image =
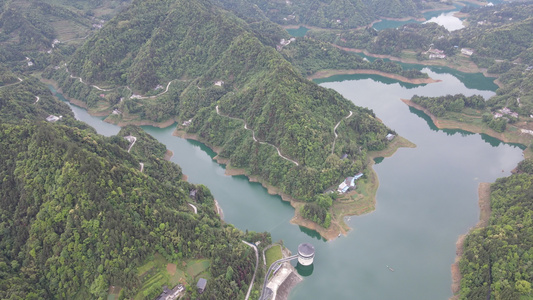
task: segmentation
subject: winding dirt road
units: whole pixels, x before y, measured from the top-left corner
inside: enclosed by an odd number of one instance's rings
[[[343,120],[347,119],[352,116],[353,112],[351,111],[350,111],[348,116],[347,116],[343,119],[342,119],[335,125],[334,130],[334,134],[335,136],[332,147],[332,153],[333,155],[334,151],[336,140],[338,136],[337,132],[336,131],[337,128]]]
[[[278,155],[282,158],[293,163],[297,166],[300,165],[295,161],[289,158],[282,155],[280,149],[276,146],[267,142],[258,141],[255,136],[255,131],[249,128],[248,129],[246,122],[242,119],[228,116],[226,115],[220,114],[218,105],[214,108],[216,108],[216,113],[221,116],[236,120],[242,121],[244,123],[244,127],[246,130],[250,130],[252,133],[253,140],[258,143],[263,144],[269,145],[273,147],[277,150]]]

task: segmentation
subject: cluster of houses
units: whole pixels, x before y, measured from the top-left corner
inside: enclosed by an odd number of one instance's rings
[[[438,48],[433,48],[432,49],[433,45],[432,43],[429,50],[422,53],[428,55],[429,59],[445,59],[446,57],[443,50],[437,49]],[[461,48],[460,52],[464,55],[469,56],[473,55],[474,51],[474,50],[467,48]],[[458,45],[453,47],[458,48]]]
[[[355,181],[363,176],[363,173],[360,172],[358,173],[352,177],[347,177],[338,187],[337,191],[342,194],[343,194],[351,190],[355,189],[356,185],[355,186]]]
[[[297,17],[296,16],[294,12],[293,13],[293,14],[286,16],[288,17],[283,18],[284,21],[293,20]]]
[[[440,50],[436,48],[432,48],[433,44],[431,44],[429,50],[423,53],[423,54],[427,54],[429,55],[429,59],[442,59],[446,58],[446,55],[445,55],[443,50]]]
[[[171,291],[167,286],[163,286],[163,292],[154,300],[175,300],[179,297],[181,292],[185,291],[185,286],[182,284],[177,284]],[[201,277],[198,281],[196,286],[198,293],[202,294],[205,290],[207,282],[207,280]]]
[[[191,125],[192,121],[192,119],[190,119],[188,120],[183,122],[182,125],[183,126],[185,126],[186,127]]]
[[[510,116],[516,118],[520,117],[519,116],[518,113],[514,112],[508,108],[506,107],[504,107],[493,114],[494,118],[499,118],[505,116]]]
[[[58,116],[60,117],[53,115],[49,115],[46,119],[47,122],[55,122],[62,119],[62,116]]]
[[[180,293],[185,290],[185,287],[181,284],[179,284],[176,286],[171,290],[166,286],[163,287],[163,292],[154,300],[173,300],[177,299]]]
[[[285,39],[281,39],[279,45],[276,46],[278,47],[276,47],[279,52],[284,46],[286,46],[290,44],[290,43],[295,41],[296,39],[293,37],[287,40]]]
[[[470,56],[475,52],[472,49],[466,48],[461,48],[461,54],[468,56]]]

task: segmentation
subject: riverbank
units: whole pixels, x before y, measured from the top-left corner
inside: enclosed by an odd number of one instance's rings
[[[376,193],[379,186],[378,176],[373,169],[374,158],[381,157],[391,157],[400,147],[413,148],[417,146],[402,137],[398,136],[390,143],[388,148],[382,151],[370,152],[368,155],[366,180],[359,180],[358,190],[340,196],[338,200],[334,202],[331,208],[332,218],[330,227],[327,229],[312,221],[304,218],[300,213],[301,208],[305,203],[283,192],[278,188],[267,183],[261,177],[248,174],[245,169],[237,168],[232,167],[229,159],[218,156],[222,149],[208,144],[205,144],[217,154],[214,158],[216,162],[225,166],[225,175],[232,176],[243,175],[247,177],[250,182],[258,182],[266,189],[268,194],[280,196],[283,201],[288,201],[295,210],[294,217],[289,221],[293,224],[305,227],[316,231],[325,239],[329,241],[335,239],[341,234],[346,235],[350,228],[344,221],[344,217],[364,214],[375,210],[376,198]],[[193,134],[189,134],[182,130],[176,129],[173,133],[173,135],[181,138],[190,139],[205,143],[199,136]]]
[[[479,220],[475,226],[471,229],[466,234],[460,235],[456,243],[456,257],[454,262],[451,266],[452,285],[451,288],[454,296],[449,299],[452,300],[458,300],[460,296],[459,294],[460,288],[460,283],[462,276],[460,272],[459,263],[461,258],[463,254],[463,248],[465,240],[468,234],[474,230],[480,228],[487,226],[489,221],[491,212],[490,201],[490,183],[480,183],[478,187],[478,203],[480,211],[480,215]]]
[[[364,49],[350,48],[337,45],[331,44],[333,46],[340,49],[345,51],[358,53],[362,53],[367,56],[375,58],[386,59],[393,61],[404,63],[413,64],[423,65],[448,67],[455,70],[466,73],[483,73],[487,77],[495,77],[495,75],[487,73],[486,70],[480,68],[466,56],[454,56],[453,59],[442,59],[424,60],[422,61],[415,58],[399,57],[389,55],[377,54],[371,53]],[[415,56],[416,53],[412,52],[410,56]],[[409,53],[408,51],[404,51],[405,53]]]
[[[486,125],[480,125],[473,123],[468,123],[452,120],[438,118],[425,108],[407,99],[400,99],[407,105],[423,112],[430,117],[434,125],[439,129],[459,129],[474,133],[485,134],[507,143],[521,144],[528,147],[533,140],[533,136],[526,133],[521,133],[522,127],[518,127],[514,125],[509,124],[507,129],[502,133],[497,132]],[[523,152],[525,158],[532,157],[533,153],[527,147]],[[529,129],[533,124],[527,123],[516,123],[519,124],[524,124],[523,126],[528,127],[522,129]],[[473,119],[474,117],[465,115],[465,118]]]
[[[373,21],[368,24],[353,28],[347,29],[345,30],[354,30],[371,27],[375,24],[384,20],[393,21],[402,21],[400,22],[412,20],[420,22],[427,21],[427,19],[423,16],[419,17],[407,16],[409,17],[398,18],[386,17],[380,16],[379,18]],[[314,26],[303,24],[296,24],[294,25],[281,25],[282,28],[287,29],[299,29],[300,27],[304,27],[309,29],[320,30],[331,30],[331,29]],[[452,5],[443,4],[441,7],[437,7],[428,9],[420,10],[420,13],[424,13],[436,11],[447,11],[455,9],[456,7]],[[478,1],[474,0],[468,0],[467,2],[479,3]],[[458,2],[461,6],[465,4]]]
[[[341,75],[364,74],[377,75],[393,79],[407,83],[414,84],[426,84],[438,82],[442,80],[437,80],[430,78],[413,78],[415,79],[405,77],[398,74],[388,73],[376,70],[366,69],[337,70],[333,69],[329,69],[316,72],[310,76],[306,78],[310,80],[321,78],[325,78],[330,77],[334,75]]]
[[[173,124],[177,121],[172,118],[168,120],[161,122],[157,122],[148,120],[144,120],[134,119],[133,118],[129,119],[127,114],[120,116],[111,114],[113,111],[112,107],[89,108],[86,103],[80,100],[66,96],[62,89],[58,85],[56,81],[50,79],[46,79],[40,76],[40,74],[36,74],[37,78],[42,82],[46,84],[51,86],[59,93],[70,103],[86,110],[91,116],[102,117],[106,117],[104,120],[105,122],[116,125],[122,127],[129,125],[144,126],[152,126],[161,128],[165,128]]]
[[[166,121],[160,122],[151,121],[147,120],[115,120],[109,117],[104,119],[105,122],[116,125],[120,127],[123,127],[128,125],[145,126],[151,126],[161,128],[165,128],[170,126],[177,122],[176,121],[175,119],[170,119]]]
[[[164,160],[169,161],[170,161],[170,160],[173,156],[174,155],[172,151],[167,149],[164,156]]]

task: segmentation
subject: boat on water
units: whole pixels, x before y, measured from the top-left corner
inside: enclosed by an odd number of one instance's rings
[[[391,267],[387,265],[385,266],[392,272],[394,272],[394,269]]]

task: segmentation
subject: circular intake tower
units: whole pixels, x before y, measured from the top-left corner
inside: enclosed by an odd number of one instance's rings
[[[309,243],[303,243],[298,246],[298,261],[301,265],[306,266],[312,265],[315,254],[315,250],[313,245]]]

